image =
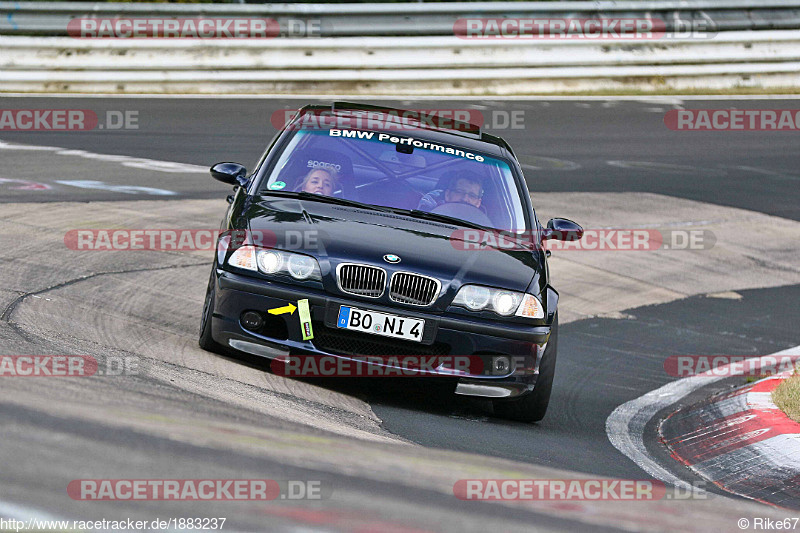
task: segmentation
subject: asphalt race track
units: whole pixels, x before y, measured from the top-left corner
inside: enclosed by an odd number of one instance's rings
[[[553,479],[594,478],[649,479],[653,476],[610,444],[605,422],[615,408],[674,379],[664,369],[665,358],[678,354],[766,355],[800,344],[797,325],[800,321],[800,195],[796,132],[673,132],[664,125],[664,113],[676,108],[797,109],[799,100],[580,99],[380,101],[398,107],[477,110],[491,126],[517,112],[523,127],[490,130],[506,138],[520,157],[540,220],[563,215],[591,228],[703,229],[714,234],[713,246],[698,250],[616,251],[555,251],[550,263],[555,287],[561,292],[558,366],[550,408],[543,422],[531,425],[493,419],[489,403],[450,396],[445,388],[419,380],[290,380],[269,373],[268,363],[249,357],[222,357],[199,350],[196,340],[211,252],[77,251],[65,247],[64,234],[75,228],[217,228],[229,188],[209,178],[206,168],[217,161],[238,161],[251,167],[275,133],[274,115],[312,100],[262,99],[26,97],[0,97],[1,109],[90,109],[102,117],[109,111],[136,112],[138,128],[79,132],[0,131],[0,355],[91,354],[107,369],[110,361],[134,361],[139,372],[83,378],[1,378],[0,515],[88,519],[227,516],[226,531],[399,531],[568,530],[737,531],[737,517],[796,515],[730,496],[709,485],[705,499],[649,502],[474,502],[455,499],[452,488],[457,479],[515,477]],[[99,502],[71,500],[65,489],[72,479],[316,479],[324,487],[322,500],[259,502]],[[643,430],[646,452],[676,478],[693,484],[700,481],[671,458],[656,437],[657,414]],[[742,377],[719,381],[702,396],[742,383]]]
[[[724,135],[712,132],[678,132],[669,130],[663,123],[664,114],[675,107],[676,97],[660,99],[643,97],[638,100],[481,100],[373,100],[369,102],[410,108],[478,111],[486,124],[504,124],[512,112],[523,112],[523,128],[488,129],[504,137],[512,145],[521,161],[542,171],[529,181],[533,192],[608,192],[631,191],[650,192],[748,209],[798,220],[800,209],[796,202],[797,166],[793,154],[797,144],[794,134],[783,132],[730,132]],[[3,132],[2,141],[35,144],[206,166],[228,159],[252,167],[276,132],[273,115],[311,103],[332,101],[315,99],[119,98],[89,98],[79,96],[67,98],[13,98],[13,109],[53,109],[55,101],[64,108],[93,110],[102,119],[108,111],[136,112],[138,130],[95,130],[84,132]],[[795,109],[797,100],[685,100],[683,108]],[[163,180],[162,186],[182,192],[181,198],[212,198],[221,187],[199,175],[191,183]],[[113,199],[99,192],[90,197],[80,191],[59,190],[54,196],[60,201]],[[624,167],[609,165],[609,161],[630,162]],[[3,174],[21,170],[4,168]],[[23,170],[38,174],[37,168]],[[104,176],[114,183],[115,176]]]

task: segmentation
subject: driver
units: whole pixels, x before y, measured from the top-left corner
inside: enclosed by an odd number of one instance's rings
[[[424,196],[421,200],[418,207],[419,210],[430,211],[446,203],[466,203],[480,209],[484,192],[481,177],[472,172],[458,172],[454,171],[444,174],[442,177],[447,185],[445,190],[434,190]]]
[[[326,168],[317,168],[310,171],[300,182],[296,189],[297,191],[323,195],[327,196],[331,196],[339,187],[338,175],[335,169],[330,167]]]

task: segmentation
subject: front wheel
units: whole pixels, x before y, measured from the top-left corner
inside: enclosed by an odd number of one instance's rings
[[[540,364],[537,382],[533,391],[515,400],[497,400],[493,402],[493,406],[495,415],[508,419],[526,422],[536,422],[542,420],[547,410],[551,393],[555,370],[557,352],[558,318],[556,313],[551,329],[551,333]]]
[[[204,302],[203,310],[199,335],[199,346],[205,350],[216,353],[223,353],[223,347],[212,338],[212,318],[215,305],[215,289],[214,291],[215,277],[215,265],[212,269]]]

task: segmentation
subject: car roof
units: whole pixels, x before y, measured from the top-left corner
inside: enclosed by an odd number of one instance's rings
[[[429,121],[414,122],[414,131],[421,133],[428,140],[454,143],[471,150],[481,151],[490,155],[510,158],[516,160],[513,151],[506,141],[499,137],[481,131],[479,126],[455,120],[448,119],[448,123],[455,127],[450,128],[433,126]],[[403,124],[403,119],[398,116],[406,117],[416,115],[424,118],[436,120],[436,114],[410,110],[395,109],[383,106],[375,106],[367,104],[344,102],[334,102],[331,106],[319,105],[308,105],[301,108],[295,118],[288,124],[287,129],[292,122],[299,121],[304,114],[315,113],[329,113],[333,115],[357,117],[369,112],[371,117],[381,118],[387,122],[398,124]],[[394,128],[371,128],[369,129],[397,132]]]

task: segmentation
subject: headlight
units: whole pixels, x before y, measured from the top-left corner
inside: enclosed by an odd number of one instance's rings
[[[296,279],[301,280],[308,279],[313,274],[317,264],[316,260],[308,256],[293,254],[289,258],[288,265],[287,267],[290,275]]]
[[[476,311],[483,309],[489,304],[491,297],[491,292],[489,288],[473,285],[469,285],[462,288],[456,298],[458,302],[460,296],[464,305],[471,310]]]
[[[473,311],[490,310],[502,316],[514,315],[529,318],[539,319],[544,317],[544,312],[542,304],[536,296],[529,294],[475,285],[466,285],[461,288],[453,301],[453,305],[465,307]]]
[[[283,258],[282,254],[276,251],[269,251],[267,252],[261,251],[257,254],[258,262],[258,266],[261,271],[268,274],[272,274],[278,272],[283,265]]]
[[[235,251],[228,260],[228,264],[232,266],[271,275],[288,275],[297,280],[314,280],[321,281],[320,266],[315,258],[301,254],[272,249],[268,250],[258,249],[251,245],[244,245]]]
[[[492,304],[494,311],[503,316],[508,316],[516,310],[521,300],[521,295],[518,293],[507,291],[497,291],[492,298]]]

